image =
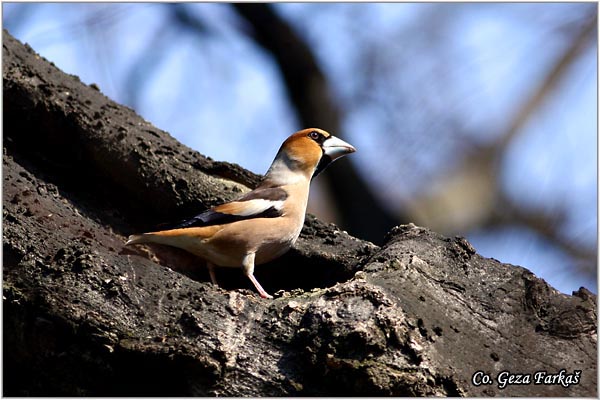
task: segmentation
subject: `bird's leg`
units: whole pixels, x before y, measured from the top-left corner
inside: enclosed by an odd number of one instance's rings
[[[217,286],[218,286],[215,273],[215,265],[210,262],[207,261],[206,265],[210,276],[211,282]]]
[[[245,275],[249,278],[259,293],[262,298],[274,298],[264,290],[260,284],[256,279],[253,274],[254,270],[255,253],[248,253],[244,258],[242,262],[243,271]]]

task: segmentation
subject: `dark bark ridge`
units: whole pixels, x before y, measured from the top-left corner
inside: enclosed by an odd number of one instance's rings
[[[183,218],[244,192],[261,178],[233,164],[217,162],[198,154],[74,77],[67,75],[4,32],[3,43],[4,115],[3,196],[4,395],[226,395],[235,396],[328,395],[445,395],[596,396],[597,296],[582,288],[571,296],[560,294],[527,270],[478,256],[465,239],[445,237],[410,224],[392,229],[381,249],[309,216],[296,247],[281,259],[257,268],[257,276],[267,290],[284,289],[275,300],[258,299],[238,270],[217,270],[224,289],[207,283],[207,275],[192,256],[164,247],[123,249],[124,235]],[[479,369],[495,377],[502,370],[525,373],[543,370],[554,372],[582,370],[580,383],[566,388],[556,385],[473,386],[470,378]]]

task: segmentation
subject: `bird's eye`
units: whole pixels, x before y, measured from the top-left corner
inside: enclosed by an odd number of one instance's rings
[[[310,131],[309,137],[314,140],[318,140],[320,138],[320,134],[318,132],[314,131],[312,131],[311,133]]]

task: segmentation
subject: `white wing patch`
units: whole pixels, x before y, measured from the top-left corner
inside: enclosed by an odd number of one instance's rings
[[[232,202],[216,208],[215,211],[216,211],[233,215],[248,216],[258,215],[266,211],[271,208],[274,208],[277,212],[282,210],[284,202],[282,201],[278,201],[262,199],[254,199],[240,202]]]
[[[245,219],[260,218],[273,218],[281,216],[283,213],[284,202],[288,195],[286,191],[280,188],[259,188],[248,193],[238,200],[223,204],[206,211],[190,219],[177,224],[174,228],[194,227],[198,227],[229,223]]]

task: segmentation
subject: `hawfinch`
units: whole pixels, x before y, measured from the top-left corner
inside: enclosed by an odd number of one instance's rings
[[[159,231],[130,236],[125,244],[156,243],[178,247],[206,260],[212,282],[216,284],[214,266],[231,267],[241,267],[262,298],[272,298],[262,287],[253,275],[255,265],[263,264],[280,256],[289,250],[298,238],[304,223],[311,179],[320,173],[334,160],[355,151],[354,147],[321,129],[305,129],[295,133],[284,141],[260,185],[254,190],[231,202],[214,207],[176,226],[175,229]]]

